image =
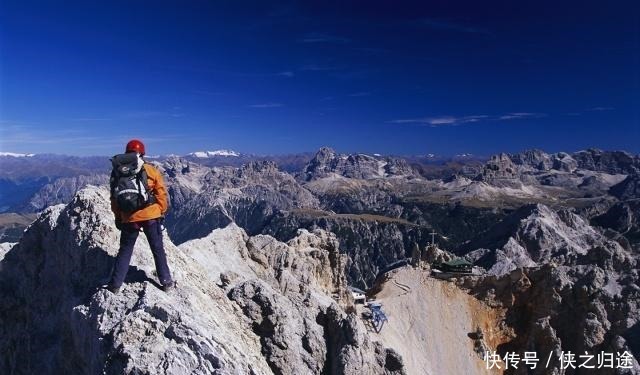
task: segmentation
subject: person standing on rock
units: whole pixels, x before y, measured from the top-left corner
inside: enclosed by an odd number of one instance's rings
[[[172,279],[163,245],[162,222],[168,207],[167,193],[161,173],[154,167],[144,162],[145,146],[141,141],[134,139],[127,143],[124,154],[117,155],[112,158],[113,169],[110,180],[111,196],[111,208],[115,216],[116,227],[121,231],[120,246],[109,284],[106,288],[114,293],[118,292],[125,280],[136,240],[141,229],[146,236],[153,255],[159,280],[163,290],[167,291],[174,287],[175,283]]]

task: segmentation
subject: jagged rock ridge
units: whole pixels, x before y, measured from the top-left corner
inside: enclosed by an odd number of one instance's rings
[[[332,292],[342,297],[343,307],[349,304],[344,287],[344,273],[339,267],[342,262],[334,237],[324,232],[303,232],[286,245],[266,236],[251,238],[236,225],[221,229],[202,239],[208,245],[184,244],[178,249],[165,237],[169,263],[179,287],[167,295],[154,285],[153,263],[145,239],[139,240],[127,281],[121,293],[116,295],[97,287],[109,273],[117,247],[117,232],[111,222],[107,189],[90,187],[79,192],[71,204],[51,207],[44,212],[0,263],[0,290],[3,302],[0,308],[0,350],[3,354],[0,369],[7,374],[52,373],[128,373],[201,374],[218,373],[259,374],[326,371],[333,373],[356,374],[403,373],[401,359],[392,351],[372,342],[361,322],[345,312],[331,297]],[[210,262],[198,262],[197,252]],[[215,262],[217,270],[207,268]]]
[[[279,171],[275,163],[268,161],[250,163],[240,168],[224,167],[207,169],[192,163],[178,160],[173,160],[161,167],[168,173],[169,191],[174,208],[167,222],[173,240],[179,243],[208,234],[211,230],[226,226],[233,221],[252,234],[260,233],[261,229],[277,211],[303,207],[318,208],[318,201],[310,192],[300,186],[293,177],[285,172]],[[199,225],[193,225],[194,220]]]
[[[337,154],[333,149],[323,146],[307,164],[301,173],[304,180],[308,181],[324,177],[334,174],[350,178],[366,179],[387,177],[392,176],[413,176],[418,175],[404,159],[389,157],[379,157],[362,154],[353,154],[349,155]]]

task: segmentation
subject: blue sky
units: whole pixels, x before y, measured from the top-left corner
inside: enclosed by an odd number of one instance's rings
[[[451,155],[461,153],[486,155],[502,151],[512,152],[534,147],[550,151],[572,151],[592,147],[640,152],[639,87],[639,3],[635,1],[465,1],[317,1],[270,2],[260,1],[23,1],[0,2],[0,151],[89,155],[117,154],[129,138],[139,137],[147,144],[150,154],[177,153],[223,148],[262,154],[312,151],[325,144],[345,152]]]

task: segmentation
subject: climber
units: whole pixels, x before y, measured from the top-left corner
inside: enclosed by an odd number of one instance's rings
[[[121,233],[119,250],[107,289],[116,294],[124,282],[138,234],[142,230],[146,236],[153,255],[158,277],[164,291],[168,291],[174,287],[175,283],[172,279],[163,244],[163,237],[162,233],[164,216],[168,208],[167,194],[161,173],[154,167],[144,162],[145,146],[141,141],[134,139],[127,143],[124,154],[115,155],[112,159],[113,168],[110,180],[111,194],[111,208],[115,216],[115,224]]]

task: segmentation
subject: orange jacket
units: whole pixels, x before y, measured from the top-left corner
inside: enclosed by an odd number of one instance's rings
[[[154,195],[156,199],[156,202],[140,210],[129,213],[121,212],[118,207],[115,199],[111,198],[111,208],[115,215],[120,218],[123,223],[132,222],[136,222],[154,219],[164,216],[168,208],[167,192],[163,180],[162,175],[154,166],[144,163],[143,167],[146,171],[148,178],[148,185],[150,193]]]

